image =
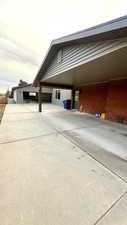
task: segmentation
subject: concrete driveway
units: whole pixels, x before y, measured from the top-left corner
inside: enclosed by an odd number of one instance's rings
[[[0,126],[0,225],[81,225],[126,225],[127,215],[127,166],[126,162],[127,156],[127,127],[122,125],[105,121],[99,120],[88,114],[82,114],[75,112],[64,111],[61,107],[48,104],[43,106],[43,113],[37,113],[37,105],[27,104],[29,105],[11,105],[7,105],[3,120]]]

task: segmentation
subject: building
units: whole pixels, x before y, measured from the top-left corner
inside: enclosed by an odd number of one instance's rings
[[[38,97],[39,87],[32,87],[30,83],[29,85],[27,85],[23,87],[18,87],[20,86],[12,88],[13,96],[13,100],[14,98],[15,103],[19,104],[26,103],[34,102],[38,102]],[[42,96],[43,102],[51,103],[52,97],[52,88],[43,88],[42,91]]]
[[[51,44],[46,56],[38,73],[34,81],[33,85],[37,86],[38,82],[43,88],[45,86],[57,88],[72,89],[72,108],[75,108],[75,94],[78,90],[79,96],[78,111],[94,114],[99,113],[105,113],[107,119],[124,123],[127,124],[127,52],[127,16],[123,17],[119,18],[76,33],[54,40]]]
[[[53,89],[52,96],[52,103],[54,104],[63,105],[63,101],[69,99],[71,99],[71,90],[57,89]]]

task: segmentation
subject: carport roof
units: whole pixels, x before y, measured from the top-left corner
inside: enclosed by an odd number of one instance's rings
[[[44,59],[38,73],[35,78],[33,85],[37,85],[37,84],[41,79],[51,60],[54,55],[58,50],[60,48],[67,45],[74,44],[87,43],[102,40],[108,40],[118,38],[127,37],[127,16],[125,16],[110,21],[105,23],[100,24],[96,26],[80,31],[66,36],[56,39],[52,41],[50,46]]]

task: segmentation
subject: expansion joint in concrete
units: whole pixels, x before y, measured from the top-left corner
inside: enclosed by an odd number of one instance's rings
[[[127,193],[127,191],[125,191],[112,205],[107,209],[109,210],[105,210],[107,211],[102,215],[101,215],[100,219],[99,217],[98,220],[92,225],[97,225],[110,211],[123,199],[121,198],[125,198],[124,197]]]
[[[23,138],[11,141],[7,141],[7,142],[0,143],[0,145],[8,144],[12,143],[25,141],[35,139],[42,137],[50,136],[54,134],[56,134],[56,132],[52,132],[50,133],[37,136],[33,136],[28,138]]]
[[[91,154],[85,149],[83,148],[76,142],[67,136],[62,132],[60,133],[59,131],[59,135],[60,134],[63,136],[73,144],[77,146],[80,150],[84,152],[97,162],[111,173],[116,176],[121,180],[126,183],[127,183],[127,179],[126,181],[123,177],[120,176],[116,173],[110,169],[108,168],[110,167],[108,167],[104,164],[98,160]]]

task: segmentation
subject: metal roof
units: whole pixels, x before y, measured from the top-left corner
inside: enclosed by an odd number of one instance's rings
[[[83,43],[87,43],[102,40],[114,39],[123,37],[127,37],[127,16],[123,16],[125,17],[121,17],[98,25],[81,31],[75,33],[59,38],[52,41],[50,46],[44,59],[38,73],[35,78],[33,85],[37,85],[37,83],[41,80],[43,75],[51,60],[54,55],[58,50],[60,48],[67,45],[74,44]]]
[[[18,86],[12,87],[12,89],[13,91],[17,89],[24,88],[25,87],[32,86],[32,84],[27,84],[23,86]]]

